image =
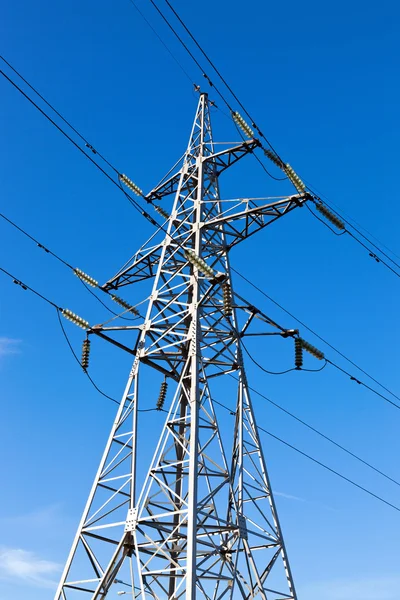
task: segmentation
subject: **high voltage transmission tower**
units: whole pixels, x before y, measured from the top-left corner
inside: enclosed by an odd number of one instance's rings
[[[216,152],[213,142],[207,94],[201,94],[186,154],[180,170],[152,190],[145,198],[156,204],[171,194],[175,199],[169,216],[163,206],[157,206],[166,223],[103,288],[116,295],[118,289],[134,287],[136,297],[147,298],[144,319],[131,324],[95,326],[89,330],[135,355],[129,378],[54,600],[101,599],[126,594],[134,599],[234,599],[293,600],[297,597],[250,396],[240,343],[258,322],[271,333],[288,337],[296,332],[282,330],[233,291],[229,262],[229,249],[310,199],[306,192],[267,200],[220,200],[219,175],[258,147],[256,138]],[[139,412],[155,406],[153,379],[159,377],[161,386],[157,407],[168,414],[149,465],[143,466],[144,448],[148,443],[140,422],[147,417]],[[229,403],[236,417],[233,424],[217,421],[217,402]],[[89,345],[85,343],[83,362],[87,368]],[[123,301],[128,316],[138,312]],[[132,344],[121,336],[133,336]]]

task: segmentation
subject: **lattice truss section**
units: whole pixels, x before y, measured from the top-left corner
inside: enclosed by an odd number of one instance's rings
[[[228,250],[234,245],[304,203],[308,195],[298,194],[261,203],[254,200],[220,201],[218,175],[257,147],[256,139],[217,153],[213,145],[207,95],[201,94],[187,151],[180,170],[149,193],[148,200],[159,201],[171,193],[175,197],[171,214],[165,224],[105,286],[110,291],[136,283],[153,282],[143,321],[139,325],[113,327],[99,326],[94,332],[111,341],[116,331],[134,334],[134,344],[126,348],[135,355],[133,366],[56,595],[55,600],[115,597],[115,581],[133,597],[143,599],[231,599],[295,600],[296,596],[252,408],[240,347],[240,336],[255,316],[250,305],[226,302],[234,297],[229,269]],[[167,377],[173,389],[172,399],[161,435],[141,491],[137,490],[137,469],[141,456],[138,447],[138,407],[148,407],[153,402],[146,387],[139,387],[139,374],[144,367],[152,367]],[[233,407],[235,418],[229,438],[233,445],[226,453],[215,411],[215,398]],[[190,258],[190,251],[205,261],[212,272],[204,273]],[[238,325],[237,311],[244,309],[248,317],[244,328]]]

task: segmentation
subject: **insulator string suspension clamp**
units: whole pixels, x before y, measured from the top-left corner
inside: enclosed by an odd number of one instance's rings
[[[164,409],[163,408],[166,397],[168,387],[168,383],[164,380],[161,384],[160,390],[156,406],[156,409],[160,411]]]

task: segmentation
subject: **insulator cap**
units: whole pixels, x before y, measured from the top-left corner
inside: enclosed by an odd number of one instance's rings
[[[139,315],[139,311],[137,309],[121,298],[119,296],[112,294],[111,297],[112,300],[124,308],[128,311],[131,312],[136,315]]]
[[[87,370],[89,366],[90,345],[90,340],[86,338],[83,342],[82,347],[81,363],[83,370]]]
[[[153,204],[154,208],[164,219],[168,220],[170,216],[161,206]]]
[[[316,205],[316,209],[329,221],[336,227],[340,230],[345,230],[345,226],[344,222],[340,219],[332,212],[322,203],[317,203]]]
[[[139,196],[143,196],[143,192],[130,178],[123,174],[119,174],[119,180],[123,183],[132,191],[137,195]]]
[[[319,360],[323,360],[325,357],[323,353],[315,347],[308,342],[301,338],[296,338],[301,341],[302,348]]]
[[[294,342],[295,344],[295,365],[296,369],[301,369],[301,368],[303,364],[303,351],[302,340],[299,338],[295,338]]]
[[[290,165],[288,162],[285,166],[284,170],[285,170],[286,174],[289,179],[300,193],[304,192],[306,188],[306,187],[304,183],[296,173]]]
[[[165,380],[161,385],[159,395],[156,406],[157,410],[162,410],[163,408],[166,397],[168,386],[167,382]]]
[[[71,322],[85,330],[90,328],[89,322],[85,320],[68,309],[62,309],[62,315],[67,319],[71,321]]]
[[[227,317],[231,317],[233,313],[232,300],[232,294],[230,284],[226,282],[222,284],[223,302],[224,308],[224,312]]]
[[[200,257],[196,255],[191,249],[185,251],[185,255],[188,261],[198,268],[202,273],[204,273],[207,278],[212,279],[215,277],[215,271]]]
[[[82,280],[85,283],[95,288],[98,287],[98,281],[93,278],[78,268],[74,268],[74,272],[78,278]]]
[[[254,133],[253,131],[243,118],[238,112],[232,112],[232,117],[235,122],[249,138],[254,138]]]

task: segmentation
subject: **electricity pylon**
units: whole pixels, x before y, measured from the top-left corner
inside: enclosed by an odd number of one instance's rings
[[[93,327],[90,331],[135,355],[133,366],[63,574],[54,600],[97,599],[116,597],[114,582],[125,588],[120,592],[139,599],[234,599],[293,600],[297,598],[252,405],[241,350],[241,341],[257,319],[275,331],[278,326],[233,292],[228,254],[232,247],[308,200],[306,192],[262,202],[249,200],[220,201],[218,179],[220,174],[260,145],[256,138],[216,152],[213,142],[207,94],[201,94],[186,154],[178,171],[161,182],[145,198],[155,204],[169,195],[175,196],[170,216],[159,204],[159,212],[165,216],[165,224],[104,287],[111,292],[124,287],[141,290],[146,283],[152,292],[140,306],[147,309],[141,324]],[[164,377],[158,405],[166,408],[167,415],[150,465],[138,490],[138,479],[143,468],[144,444],[140,442],[142,410],[153,407],[151,382],[142,385],[142,370]],[[232,408],[234,423],[218,423],[216,412],[217,397]],[[122,333],[136,336],[131,346],[114,338]],[[227,453],[224,435],[232,444]],[[133,316],[127,303],[125,315]],[[169,407],[163,404],[169,396]]]

